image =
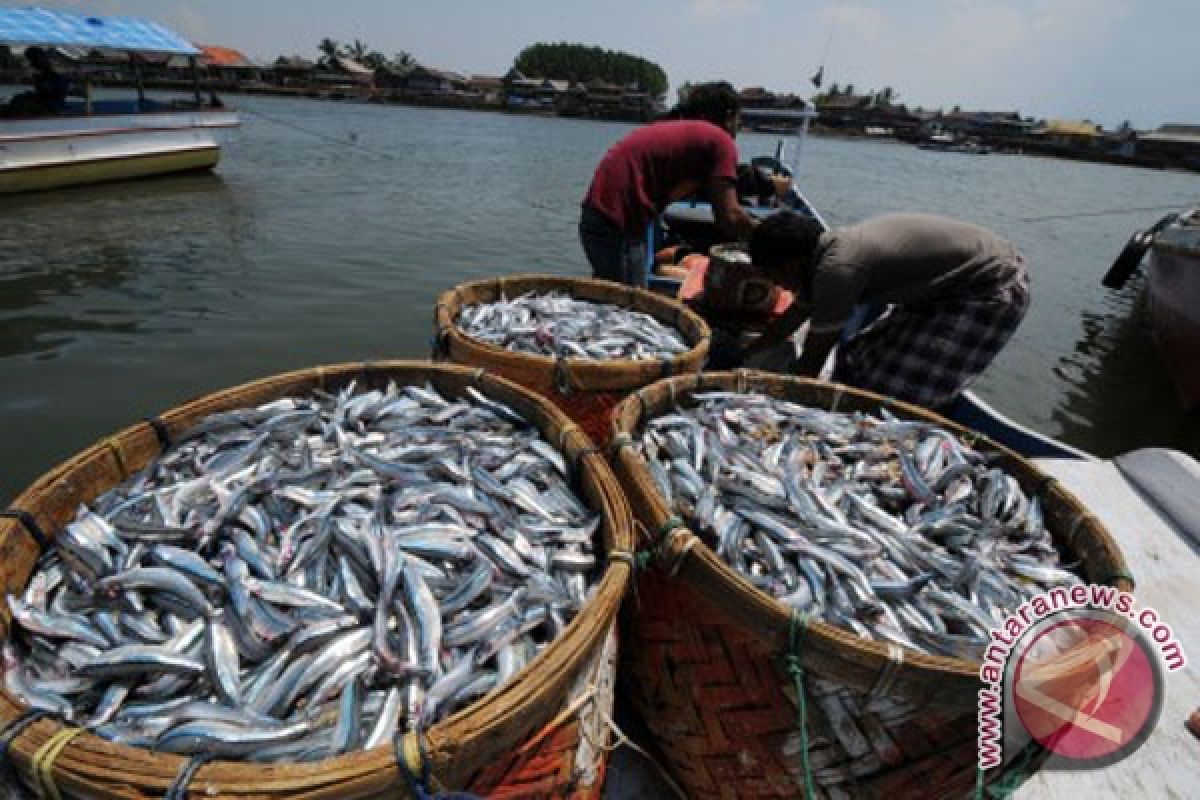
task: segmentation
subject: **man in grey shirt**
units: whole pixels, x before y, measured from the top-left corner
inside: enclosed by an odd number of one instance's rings
[[[796,372],[813,377],[820,371],[857,304],[891,305],[889,312],[839,346],[833,379],[929,407],[944,406],[975,379],[1009,340],[1029,306],[1029,284],[1021,255],[1011,243],[984,228],[949,218],[924,214],[887,214],[826,233],[814,218],[783,211],[763,221],[751,240],[751,259],[776,283],[795,292],[797,303],[744,352],[748,356],[784,341],[811,315],[810,326]]]

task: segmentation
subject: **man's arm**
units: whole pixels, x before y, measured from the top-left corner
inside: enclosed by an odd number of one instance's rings
[[[768,324],[761,335],[742,350],[743,359],[747,359],[776,346],[782,343],[796,331],[807,319],[811,312],[811,306],[794,301],[791,306],[779,317]]]
[[[837,343],[840,336],[840,331],[824,332],[814,332],[810,330],[805,339],[801,356],[794,369],[795,374],[806,377],[817,377],[825,363],[830,352]]]
[[[746,212],[738,201],[735,185],[723,180],[711,184],[707,189],[713,209],[715,221],[721,230],[728,235],[734,236],[741,241],[748,242],[758,221]]]

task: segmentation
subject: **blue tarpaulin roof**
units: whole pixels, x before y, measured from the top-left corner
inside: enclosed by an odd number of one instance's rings
[[[200,51],[193,45],[168,29],[154,22],[132,17],[101,17],[35,8],[0,8],[0,44],[23,46],[68,46],[183,55],[199,55]]]

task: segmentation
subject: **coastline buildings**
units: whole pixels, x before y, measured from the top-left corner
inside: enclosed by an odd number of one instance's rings
[[[342,53],[315,61],[298,55],[280,56],[270,63],[257,63],[238,50],[215,45],[197,45],[203,51],[194,71],[188,58],[143,59],[135,66],[124,54],[56,47],[53,57],[80,80],[95,86],[131,86],[139,82],[147,88],[280,94],[380,102],[636,122],[650,121],[665,110],[664,97],[654,97],[636,84],[621,85],[598,80],[579,82],[552,76],[526,76],[514,68],[503,76],[466,75],[410,62],[400,65],[385,63],[374,68]],[[814,99],[817,118],[813,132],[852,136],[885,136],[914,144],[938,137],[980,144],[995,151],[1031,153],[1136,166],[1182,168],[1200,171],[1200,125],[1169,123],[1150,131],[1137,131],[1128,126],[1110,132],[1089,121],[1033,120],[1014,110],[927,110],[896,103],[891,89],[864,94],[833,88]],[[755,111],[811,108],[814,102],[793,94],[777,94],[762,86],[740,89],[745,127],[770,134],[783,131],[789,124]],[[0,50],[0,82],[26,83],[31,75],[23,58]]]

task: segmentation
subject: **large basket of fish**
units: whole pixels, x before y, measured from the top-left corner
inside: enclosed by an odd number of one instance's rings
[[[0,694],[0,750],[17,779],[43,796],[85,798],[359,798],[460,791],[496,797],[599,797],[608,751],[615,666],[616,616],[631,571],[629,506],[604,459],[572,422],[541,397],[479,369],[411,362],[323,366],[271,377],[204,397],[111,436],[45,476],[19,497],[0,525],[4,588],[4,686]]]
[[[538,275],[521,275],[464,284],[441,295],[435,309],[434,357],[488,369],[552,399],[599,444],[605,444],[610,433],[611,409],[629,392],[668,376],[700,372],[706,362],[711,332],[702,318],[679,303],[648,291],[606,281]]]
[[[1044,762],[1045,750],[1025,746],[993,771],[977,772],[977,707],[988,634],[1034,594],[1084,581],[1132,589],[1121,554],[1101,524],[1069,494],[1025,459],[922,409],[838,385],[751,371],[671,378],[636,392],[614,410],[613,465],[634,511],[645,559],[622,626],[622,678],[674,778],[694,797],[966,797],[982,788],[1013,787]]]

